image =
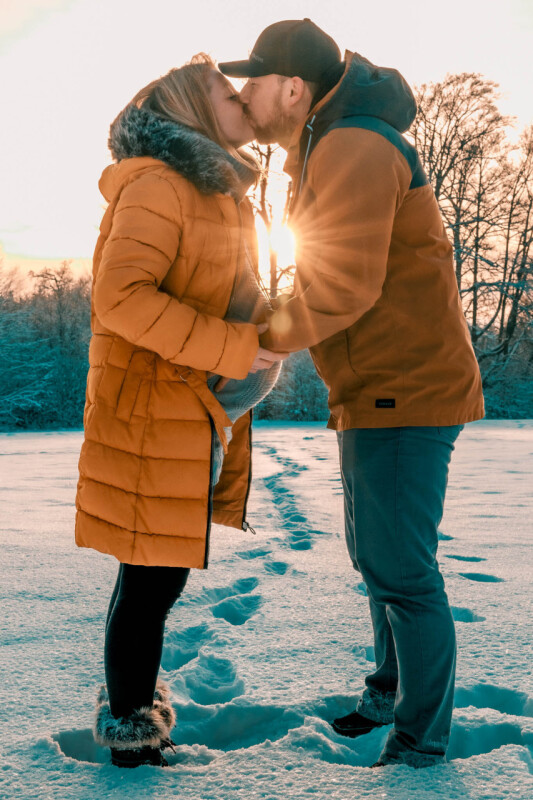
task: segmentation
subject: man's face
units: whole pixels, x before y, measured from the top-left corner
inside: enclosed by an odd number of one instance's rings
[[[240,99],[245,108],[245,112],[255,133],[257,141],[262,144],[281,142],[289,139],[295,124],[284,105],[284,79],[280,75],[270,74],[265,76],[250,78],[243,88],[240,94]]]

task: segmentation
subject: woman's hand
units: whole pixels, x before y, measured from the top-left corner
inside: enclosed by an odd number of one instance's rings
[[[286,353],[277,353],[266,349],[259,346],[258,351],[250,369],[250,372],[254,373],[263,369],[268,369],[276,363],[284,360],[290,354]],[[268,323],[263,323],[256,325],[258,335],[265,333],[269,327]]]
[[[283,361],[288,357],[289,353],[276,353],[259,346],[257,353],[249,371],[255,373],[261,370],[270,368],[276,363]],[[221,378],[214,388],[216,392],[221,391],[226,385],[230,379],[228,378]],[[268,330],[268,323],[262,323],[256,326],[259,336]]]
[[[288,353],[276,353],[259,346],[258,351],[249,371],[254,373],[264,369],[268,369],[276,363],[284,360],[288,355]]]

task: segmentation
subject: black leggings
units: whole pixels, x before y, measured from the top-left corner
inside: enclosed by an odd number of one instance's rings
[[[162,654],[165,622],[169,612],[185,587],[190,569],[178,567],[147,567],[121,563],[115,587],[110,602],[106,625],[105,648],[105,670],[111,713],[116,718],[130,715],[134,710],[144,706],[151,707]]]

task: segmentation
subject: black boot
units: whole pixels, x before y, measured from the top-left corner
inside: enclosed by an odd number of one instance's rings
[[[162,754],[161,749],[153,747],[142,747],[144,748],[130,749],[126,750],[111,748],[111,763],[115,766],[126,768],[133,768],[143,765],[168,766],[168,763]]]
[[[335,719],[331,724],[333,728],[338,734],[352,738],[369,733],[376,728],[382,727],[388,723],[374,721],[363,716],[356,711],[354,711],[343,717]]]
[[[126,768],[132,768],[143,765],[150,765],[164,767],[168,766],[168,762],[162,753],[162,749],[171,748],[175,753],[175,744],[169,739],[162,741],[158,747],[147,746],[133,749],[121,749],[111,747],[111,763],[115,766]]]
[[[170,737],[170,733],[177,719],[171,703],[169,688],[162,681],[158,681],[152,706],[137,709],[128,716],[118,718],[112,717],[106,687],[102,687],[98,696],[94,729],[94,738],[97,743],[111,749],[111,760],[114,765],[130,768],[146,764],[166,767],[168,764],[161,751],[168,747],[174,747]]]

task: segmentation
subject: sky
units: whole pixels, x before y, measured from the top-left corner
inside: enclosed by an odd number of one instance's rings
[[[4,115],[0,127],[0,251],[8,264],[47,259],[78,259],[84,265],[92,254],[104,205],[97,186],[102,169],[111,161],[106,145],[109,124],[140,87],[203,50],[220,61],[246,58],[261,30],[276,20],[309,17],[335,38],[342,50],[356,50],[376,63],[398,68],[412,85],[442,79],[447,72],[479,72],[499,83],[503,94],[501,110],[518,118],[518,128],[533,123],[533,104],[531,56],[533,49],[533,0],[449,0],[444,4],[428,0],[385,0],[372,4],[343,0],[221,0],[153,0],[141,3],[136,0],[0,0],[0,77]]]

